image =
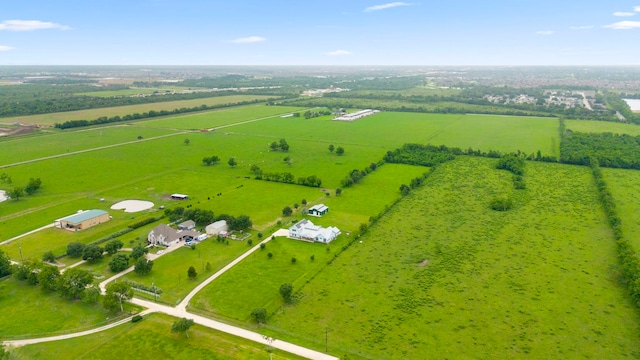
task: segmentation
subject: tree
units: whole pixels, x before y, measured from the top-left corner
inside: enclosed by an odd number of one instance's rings
[[[297,261],[298,260],[294,257],[292,257],[291,262],[293,264],[295,264]]]
[[[137,260],[142,257],[149,252],[149,249],[141,246],[142,245],[136,245],[133,249],[131,256],[134,260]]]
[[[247,242],[247,243],[249,247],[252,246],[253,241],[251,240],[253,239],[249,239]]]
[[[195,279],[197,276],[197,272],[194,266],[190,266],[187,272],[189,280],[190,279]]]
[[[307,203],[307,200],[306,199],[302,199],[301,202],[301,203],[304,207]]]
[[[41,180],[40,178],[34,179],[35,178],[30,178],[29,182],[25,188],[24,187],[24,191],[27,195],[31,195],[35,193],[41,186]]]
[[[400,191],[403,196],[408,195],[411,189],[408,185],[404,184],[403,183],[400,187]]]
[[[86,270],[81,269],[77,267],[75,267],[65,271],[58,279],[58,288],[60,295],[69,299],[77,299],[81,298],[82,294],[89,285],[93,283],[93,274]]]
[[[186,138],[185,140],[184,138],[184,144],[188,146],[190,143],[190,139]]]
[[[335,194],[336,196],[340,196],[342,193],[342,188],[337,188],[335,192]]]
[[[270,145],[270,150],[273,151],[277,151],[278,149],[278,143],[275,141],[273,141]]]
[[[290,206],[285,206],[282,211],[283,216],[291,216],[293,212],[293,211]]]
[[[117,273],[122,271],[126,269],[129,265],[129,260],[127,255],[123,254],[115,254],[111,259],[108,265],[110,270],[114,273]]]
[[[343,155],[345,151],[344,148],[340,147],[337,147],[335,151],[336,154],[339,155]]]
[[[234,157],[231,157],[228,161],[228,165],[232,167],[234,167],[238,164],[237,163]]]
[[[57,281],[60,276],[60,270],[55,266],[47,265],[43,265],[37,275],[37,279],[39,284],[41,285],[44,290],[55,291],[57,288]]]
[[[116,253],[117,251],[123,247],[123,242],[117,239],[115,239],[110,241],[106,244],[104,249],[108,254],[112,255]]]
[[[48,251],[44,253],[42,259],[43,262],[53,263],[57,262],[56,261],[55,255],[50,251]]]
[[[280,139],[278,146],[280,150],[284,152],[288,152],[289,148],[289,146],[285,139]]]
[[[88,261],[86,262],[92,263],[103,258],[103,250],[100,246],[93,244],[91,245],[87,245],[84,249],[82,255],[82,259]]]
[[[3,277],[11,274],[12,272],[11,262],[10,261],[8,255],[6,255],[1,249],[0,251],[0,277]]]
[[[284,162],[288,165],[291,166],[292,162],[292,160],[290,156],[288,156],[284,158]]]
[[[74,258],[78,258],[82,256],[83,254],[84,249],[86,245],[76,242],[72,242],[68,244],[66,253],[68,257]]]
[[[94,286],[88,286],[81,294],[81,298],[83,303],[88,304],[93,304],[97,303],[100,298],[100,290],[98,287]]]
[[[335,149],[334,145],[332,143],[328,148],[331,153],[333,153]]]
[[[115,311],[119,308],[121,312],[124,311],[122,305],[123,301],[131,299],[133,295],[133,291],[130,285],[124,282],[114,282],[106,285],[106,294],[103,300],[103,304],[105,308],[111,311]]]
[[[266,322],[267,316],[267,312],[265,308],[256,308],[251,312],[251,316],[258,324],[262,324]]]
[[[13,189],[8,191],[7,194],[10,198],[16,201],[18,201],[20,197],[23,197],[24,195],[24,188],[20,187],[14,187]]]
[[[207,262],[205,267],[206,271],[210,271],[211,269],[211,264],[208,262]]]
[[[183,318],[173,323],[171,330],[173,332],[182,332],[184,331],[187,338],[189,338],[188,331],[190,327],[194,325],[194,320],[190,319]]]
[[[149,260],[145,258],[141,258],[136,261],[134,271],[139,275],[145,275],[149,273],[152,269],[153,265],[153,261]]]
[[[293,290],[293,286],[290,284],[286,283],[281,285],[279,291],[282,297],[286,303],[290,303],[292,299]]]
[[[227,221],[231,230],[243,230],[251,228],[252,224],[252,222],[249,217],[250,216],[245,215],[241,215],[236,218],[232,219],[231,221]]]
[[[258,239],[260,239],[264,236],[263,235],[260,231],[257,235]]]
[[[266,244],[264,243],[260,243],[260,249],[263,250],[266,248]]]
[[[138,140],[142,140],[143,138],[140,134],[137,138]]]

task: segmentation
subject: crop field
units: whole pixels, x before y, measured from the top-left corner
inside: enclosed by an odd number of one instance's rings
[[[150,314],[139,323],[128,323],[103,332],[77,338],[53,342],[24,346],[11,351],[11,359],[56,359],[63,360],[70,359],[174,359],[178,360],[205,359],[266,359],[270,356],[274,359],[300,359],[294,355],[277,350],[270,350],[263,345],[197,325],[193,326],[189,331],[189,339],[182,333],[171,333],[171,327],[176,318],[160,314]]]
[[[224,96],[186,100],[153,103],[93,109],[54,113],[14,117],[2,118],[2,121],[10,123],[17,122],[24,124],[52,125],[71,120],[92,120],[101,117],[123,116],[130,114],[147,112],[151,110],[159,111],[164,110],[172,110],[180,108],[190,108],[203,105],[212,105],[227,104],[258,99],[267,99],[271,96],[251,95],[233,95],[231,96]]]
[[[463,157],[440,166],[429,178],[425,186],[406,197],[350,248],[300,290],[298,302],[292,306],[284,306],[268,320],[268,334],[322,350],[326,330],[330,352],[353,358],[422,358],[426,353],[435,358],[555,358],[578,357],[617,358],[634,356],[640,349],[637,339],[640,333],[636,310],[627,295],[616,262],[615,243],[598,201],[588,168],[528,162],[526,175],[527,190],[513,190],[510,173],[493,169],[496,160]],[[515,207],[507,212],[493,212],[488,203],[499,194],[515,198]]]
[[[620,134],[626,134],[635,136],[640,135],[640,126],[633,124],[627,124],[615,122],[594,121],[574,120],[566,120],[565,123],[566,129],[578,132],[593,133],[603,133],[608,132]]]
[[[640,250],[640,217],[637,215],[640,214],[640,179],[640,171],[635,170],[613,169],[609,169],[603,168],[602,170],[609,188],[615,200],[618,215],[621,219],[622,223],[623,236],[633,245],[636,251]]]
[[[44,291],[39,287],[29,285],[25,282],[11,278],[0,281],[0,306],[3,310],[3,314],[0,318],[0,339],[31,337],[39,337],[67,332],[80,331],[107,324],[105,320],[112,316],[99,304],[92,305],[79,302],[74,302],[61,298],[58,293]],[[11,317],[10,313],[16,315]],[[17,317],[21,321],[16,321]]]

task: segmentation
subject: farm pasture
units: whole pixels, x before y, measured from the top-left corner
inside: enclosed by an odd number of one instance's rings
[[[566,129],[578,132],[593,133],[603,133],[607,132],[621,134],[626,134],[634,136],[640,135],[640,126],[633,124],[627,124],[615,122],[596,121],[574,120],[565,120],[565,125]]]

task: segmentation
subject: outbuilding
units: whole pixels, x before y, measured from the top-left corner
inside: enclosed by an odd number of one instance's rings
[[[188,220],[184,222],[183,222],[178,225],[178,229],[181,230],[191,230],[195,228],[196,227],[196,223],[192,220]]]
[[[54,221],[56,227],[72,231],[79,231],[109,221],[110,219],[109,213],[103,210],[87,210],[85,211],[81,211],[77,213]]]
[[[221,232],[226,231],[228,230],[228,226],[226,220],[220,220],[208,225],[205,228],[207,235],[211,236],[215,236],[220,235]]]
[[[178,200],[187,200],[189,198],[188,195],[182,194],[178,194],[176,193],[171,195],[171,199]]]
[[[329,209],[326,205],[322,204],[317,204],[308,209],[308,214],[312,216],[316,216],[319,217],[328,213]]]

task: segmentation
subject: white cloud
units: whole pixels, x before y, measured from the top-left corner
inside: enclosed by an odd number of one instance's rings
[[[254,43],[266,41],[266,38],[258,36],[249,36],[251,37],[238,38],[230,41],[230,42],[240,44]]]
[[[636,14],[633,12],[614,12],[613,15],[619,17],[628,17],[633,16]]]
[[[0,30],[5,30],[17,32],[27,31],[31,31],[45,29],[49,29],[70,30],[71,28],[67,26],[55,23],[49,22],[44,22],[36,20],[6,20],[0,23]]]
[[[554,34],[554,31],[549,30],[545,30],[543,31],[537,31],[536,34],[541,35],[549,36],[550,35]]]
[[[587,26],[571,26],[570,29],[573,30],[586,30],[591,29],[595,26],[589,25]]]
[[[363,11],[367,12],[370,12],[388,9],[391,8],[403,6],[408,6],[412,5],[411,3],[401,2],[394,2],[390,3],[384,4],[368,7]]]
[[[13,50],[16,48],[9,46],[0,45],[0,51],[8,51]]]
[[[640,12],[640,6],[635,6],[634,9],[635,12]]]
[[[640,21],[620,21],[622,22],[617,22],[603,27],[608,28],[619,30],[623,30],[636,29],[640,28]]]
[[[326,53],[327,55],[332,56],[341,56],[354,54],[352,52],[344,50],[337,50],[330,52]]]

